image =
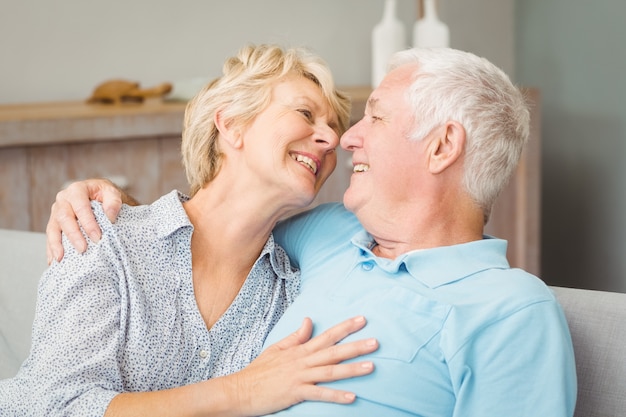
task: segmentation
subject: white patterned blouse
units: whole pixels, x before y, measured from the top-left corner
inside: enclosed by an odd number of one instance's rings
[[[193,228],[182,206],[187,197],[174,190],[150,205],[123,208],[115,224],[108,222],[99,203],[92,204],[103,231],[101,242],[90,245],[85,254],[79,254],[64,240],[65,256],[61,262],[53,264],[44,274],[39,285],[37,308],[34,325],[31,352],[15,378],[0,381],[0,416],[62,415],[67,416],[102,416],[112,398],[120,392],[162,390],[235,372],[243,368],[260,353],[266,336],[299,292],[300,280],[299,271],[292,267],[285,253],[270,237],[235,300],[218,322],[208,331],[199,312],[193,291],[190,244]]]

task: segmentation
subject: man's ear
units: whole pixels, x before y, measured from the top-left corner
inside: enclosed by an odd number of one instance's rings
[[[225,145],[229,145],[234,148],[240,148],[243,144],[243,139],[241,130],[239,126],[230,119],[225,118],[222,110],[220,109],[215,113],[214,118],[214,123],[216,127],[219,132],[219,136]]]
[[[434,138],[431,143],[429,149],[430,149],[429,168],[430,172],[434,174],[439,174],[452,165],[460,158],[464,151],[466,139],[466,132],[464,128],[459,122],[453,121],[449,121],[436,130]]]

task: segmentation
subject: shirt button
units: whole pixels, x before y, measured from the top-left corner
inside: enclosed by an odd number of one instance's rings
[[[372,262],[366,262],[362,264],[362,268],[367,271],[368,271],[372,270],[374,265],[373,264]]]
[[[199,353],[199,356],[203,359],[207,358],[208,354],[209,353],[205,350],[201,350]]]

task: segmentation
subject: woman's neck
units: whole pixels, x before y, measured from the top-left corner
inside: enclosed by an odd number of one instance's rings
[[[233,301],[262,251],[265,244],[277,220],[275,212],[267,209],[267,205],[258,196],[252,195],[248,198],[242,198],[241,190],[225,187],[218,183],[212,184],[202,189],[183,205],[194,228],[191,240],[192,270],[196,301],[207,328],[211,328]]]

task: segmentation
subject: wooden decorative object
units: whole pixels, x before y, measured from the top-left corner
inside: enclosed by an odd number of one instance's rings
[[[134,103],[142,103],[145,99],[155,97],[161,97],[169,93],[172,89],[171,83],[163,83],[153,87],[144,89],[140,88],[140,84],[136,82],[124,80],[110,80],[102,83],[95,88],[92,95],[86,102],[91,103],[116,104],[131,102]]]

